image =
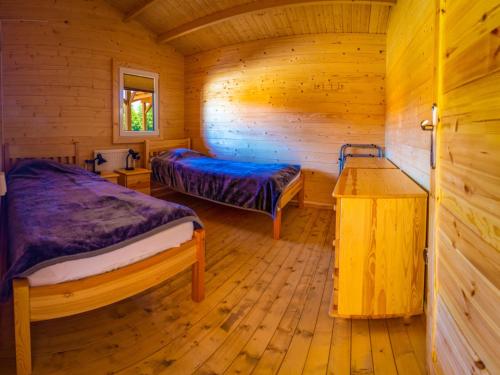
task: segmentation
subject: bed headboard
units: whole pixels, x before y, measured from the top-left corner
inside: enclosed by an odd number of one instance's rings
[[[145,146],[145,165],[148,169],[150,166],[150,161],[152,157],[156,156],[160,153],[167,150],[175,148],[191,148],[191,138],[184,138],[182,139],[171,139],[155,141],[147,140],[144,142]]]
[[[65,164],[79,164],[78,147],[78,143],[75,143],[63,145],[59,144],[56,145],[52,144],[24,144],[20,145],[4,144],[4,154],[5,170],[8,171],[13,167],[16,162],[27,159],[50,159]]]

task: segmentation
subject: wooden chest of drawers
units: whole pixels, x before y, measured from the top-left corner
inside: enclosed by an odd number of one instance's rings
[[[330,313],[334,316],[355,318],[405,316],[423,313],[425,261],[427,193],[402,172],[398,169],[364,169],[346,168],[339,178],[333,195],[336,200],[336,226],[334,278],[334,289]]]
[[[118,183],[123,186],[149,195],[151,191],[150,186],[151,170],[142,168],[136,168],[130,171],[123,169],[119,169],[115,171],[118,175]]]

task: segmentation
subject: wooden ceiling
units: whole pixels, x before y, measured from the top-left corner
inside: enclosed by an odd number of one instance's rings
[[[159,43],[169,43],[186,55],[247,41],[283,36],[318,33],[370,33],[385,34],[391,6],[395,4],[396,0],[258,0],[251,1],[246,0],[105,0],[124,13],[124,22],[138,21],[157,35]]]

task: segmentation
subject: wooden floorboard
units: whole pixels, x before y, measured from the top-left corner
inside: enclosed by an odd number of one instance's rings
[[[186,271],[162,285],[140,295],[101,309],[76,316],[32,324],[34,374],[201,374],[381,374],[425,374],[425,320],[419,316],[405,324],[402,319],[380,320],[360,320],[332,319],[328,315],[331,292],[333,219],[332,211],[309,208],[286,207],[283,217],[282,240],[272,240],[272,221],[264,215],[234,209],[175,194],[167,198],[194,208],[205,224],[207,233],[206,299],[198,305],[190,300],[190,272]],[[1,308],[0,374],[14,374],[14,364],[11,306],[5,303]]]

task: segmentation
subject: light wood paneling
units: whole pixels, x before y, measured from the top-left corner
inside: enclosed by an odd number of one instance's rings
[[[333,233],[331,210],[290,207],[285,208],[282,240],[275,241],[268,235],[272,224],[259,214],[227,207],[173,193],[168,199],[193,207],[206,226],[206,299],[197,305],[190,300],[191,276],[188,269],[159,287],[113,305],[71,317],[33,323],[32,329],[34,374],[69,374],[73,375],[104,374],[186,374],[233,373],[238,369],[241,374],[277,372],[281,373],[330,374],[368,373],[364,370],[373,367],[376,375],[393,374],[395,368],[402,374],[412,373],[425,374],[419,369],[426,364],[420,354],[424,349],[425,322],[420,317],[412,318],[409,325],[404,325],[402,319],[352,322],[346,319],[334,319],[327,316],[331,292],[331,240]],[[11,319],[3,319],[0,340],[0,374],[14,375],[12,324]],[[11,306],[5,306],[0,315],[10,317]]]
[[[194,0],[157,0],[135,19],[158,34],[160,39],[171,31],[191,22],[199,26],[198,20],[204,17],[211,21],[218,12],[223,15],[233,13],[239,9],[253,9],[258,6],[264,6],[261,10],[234,16],[212,25],[194,31],[168,42],[183,53],[188,55],[221,47],[255,40],[285,36],[331,32],[342,33],[362,33],[385,34],[392,1],[334,1],[322,1],[303,4],[298,0],[287,6],[282,6],[285,1],[278,0],[251,2],[247,0],[222,0],[216,1]],[[138,0],[106,0],[126,14],[137,8]]]
[[[16,144],[30,143],[69,144],[73,141],[79,141],[82,159],[90,157],[93,149],[112,147],[112,85],[111,62],[114,58],[160,72],[160,119],[164,137],[184,137],[183,110],[184,58],[171,47],[157,44],[153,35],[141,26],[122,23],[121,13],[103,1],[95,0],[88,1],[76,0],[57,2],[46,0],[23,0],[18,1],[1,1],[0,8],[2,23],[2,72],[5,142]],[[120,149],[129,146],[135,145],[119,145]]]
[[[435,34],[436,14],[434,1],[407,0],[399,0],[397,4],[391,11],[387,33],[386,126],[385,137],[387,157],[428,190],[430,186],[430,133],[420,130],[420,122],[425,119],[430,119],[432,104],[436,101],[435,92]]]
[[[354,34],[320,34],[312,36],[287,37],[241,44],[186,57],[186,85],[185,114],[187,135],[192,138],[194,148],[209,152],[217,157],[246,161],[300,163],[306,172],[306,201],[331,204],[331,194],[338,172],[338,150],[343,143],[373,143],[384,145],[384,103],[385,39],[384,35]]]
[[[447,1],[442,24],[443,42],[442,67],[441,121],[438,137],[439,144],[438,167],[439,199],[437,249],[437,316],[434,349],[436,361],[433,366],[439,373],[500,373],[500,360],[497,352],[500,342],[500,324],[498,318],[500,303],[500,167],[500,69],[500,37],[500,8],[497,1],[489,0],[471,3],[465,0]]]
[[[398,169],[365,169],[347,168],[342,173],[335,187],[337,227],[335,245],[334,292],[332,300],[332,316],[349,317],[377,317],[417,315],[423,313],[424,281],[424,262],[423,253],[425,246],[427,203],[427,193],[408,177]]]

